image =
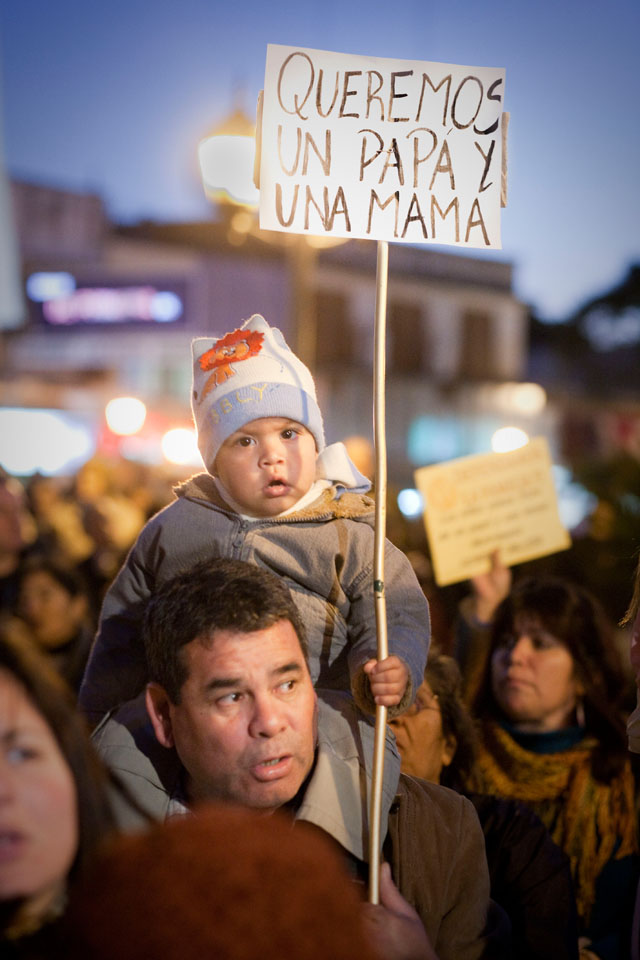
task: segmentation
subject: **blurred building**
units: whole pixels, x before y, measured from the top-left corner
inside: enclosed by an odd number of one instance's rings
[[[552,403],[562,412],[560,424],[560,452],[568,463],[577,464],[585,460],[628,455],[640,460],[640,287],[640,265],[632,265],[618,284],[582,305],[562,323],[550,324],[531,318],[528,375],[544,386]]]
[[[137,395],[162,422],[188,423],[191,376],[189,342],[192,336],[223,334],[256,311],[281,328],[292,347],[306,342],[306,356],[315,372],[329,442],[349,435],[372,436],[372,383],[376,248],[370,241],[352,241],[325,249],[309,250],[306,239],[258,231],[249,214],[223,208],[218,221],[121,226],[110,222],[100,197],[15,181],[12,189],[28,315],[23,328],[5,334],[2,361],[2,406],[77,409],[100,425],[105,402],[115,395]],[[511,263],[390,243],[388,303],[387,416],[389,479],[395,484],[411,483],[415,466],[487,449],[494,430],[506,424],[554,437],[554,414],[544,403],[544,394],[522,383],[527,371],[528,309],[513,293]],[[296,329],[299,316],[305,316],[304,329]]]

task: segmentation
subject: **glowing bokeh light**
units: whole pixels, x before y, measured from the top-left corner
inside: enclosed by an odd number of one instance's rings
[[[402,514],[406,517],[411,519],[416,518],[422,515],[424,508],[424,503],[423,498],[419,491],[413,488],[405,488],[398,493],[397,500],[398,506]]]
[[[73,292],[76,287],[75,277],[67,272],[34,272],[27,277],[26,288],[28,298],[35,302],[43,302],[65,296]]]
[[[529,440],[527,433],[519,427],[508,426],[499,429],[492,435],[491,444],[493,451],[499,453],[508,452],[519,448],[527,444]]]
[[[172,463],[179,465],[195,465],[202,466],[202,459],[197,444],[196,432],[192,429],[184,428],[173,428],[165,433],[161,442],[162,451],[166,459]]]
[[[154,294],[151,301],[150,309],[150,313],[153,319],[159,322],[171,322],[177,320],[181,315],[183,311],[182,301],[178,295],[170,291],[159,291]]]
[[[235,202],[250,205],[257,205],[259,201],[259,193],[253,182],[253,173],[255,154],[255,141],[253,137],[217,135],[202,140],[198,148],[198,153],[203,184],[206,194],[215,199],[217,194],[225,193]]]
[[[500,409],[506,412],[532,417],[541,413],[545,408],[547,401],[546,391],[539,384],[531,382],[515,383],[507,382],[491,388],[493,397]]]
[[[0,408],[0,465],[11,474],[18,476],[28,476],[38,473],[48,476],[72,474],[95,453],[95,444],[92,431],[88,425],[65,411],[16,408]]]
[[[594,510],[598,502],[597,497],[573,479],[572,472],[566,467],[555,464],[551,467],[558,500],[558,508],[561,521],[570,532],[580,525]]]
[[[109,428],[113,433],[123,436],[129,436],[138,432],[144,424],[146,417],[146,407],[142,401],[133,397],[120,397],[110,400],[105,409],[105,416]]]
[[[513,408],[523,415],[534,416],[542,412],[546,405],[547,399],[546,392],[543,387],[536,383],[528,382],[513,385],[512,398]]]

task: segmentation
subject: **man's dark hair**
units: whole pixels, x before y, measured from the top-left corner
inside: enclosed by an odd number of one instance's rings
[[[181,688],[187,678],[187,671],[181,649],[196,639],[211,640],[216,631],[227,630],[243,634],[266,629],[281,621],[289,621],[296,632],[306,662],[308,655],[306,636],[299,612],[284,580],[266,569],[242,561],[219,558],[202,561],[158,586],[146,607],[143,630],[144,643],[150,680],[161,685],[174,705],[179,703]]]

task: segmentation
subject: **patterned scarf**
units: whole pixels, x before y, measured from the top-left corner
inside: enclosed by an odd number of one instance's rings
[[[619,859],[638,851],[634,802],[634,783],[628,759],[621,773],[607,783],[595,781],[590,772],[590,756],[596,741],[585,736],[575,747],[550,754],[539,754],[523,748],[498,724],[492,721],[484,721],[481,734],[482,741],[470,787],[481,792],[522,801],[540,817],[557,845],[569,856],[579,916],[588,924],[595,897],[595,882],[606,863],[612,858]]]

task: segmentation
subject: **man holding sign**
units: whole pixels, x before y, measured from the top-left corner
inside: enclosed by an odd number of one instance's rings
[[[306,640],[299,612],[282,578],[252,564],[220,559],[201,562],[159,586],[149,604],[145,624],[145,646],[151,679],[144,699],[126,705],[99,726],[93,736],[100,753],[138,803],[135,809],[124,806],[118,812],[121,828],[141,827],[140,807],[153,820],[196,812],[199,804],[211,801],[243,806],[269,814],[278,810],[315,826],[335,842],[353,879],[366,880],[368,871],[358,754],[367,720],[344,694],[336,691],[314,691],[307,661]],[[482,832],[472,805],[462,796],[433,784],[401,775],[396,797],[384,824],[380,904],[363,905],[377,950],[385,960],[479,960],[494,940],[486,935],[489,883]]]

